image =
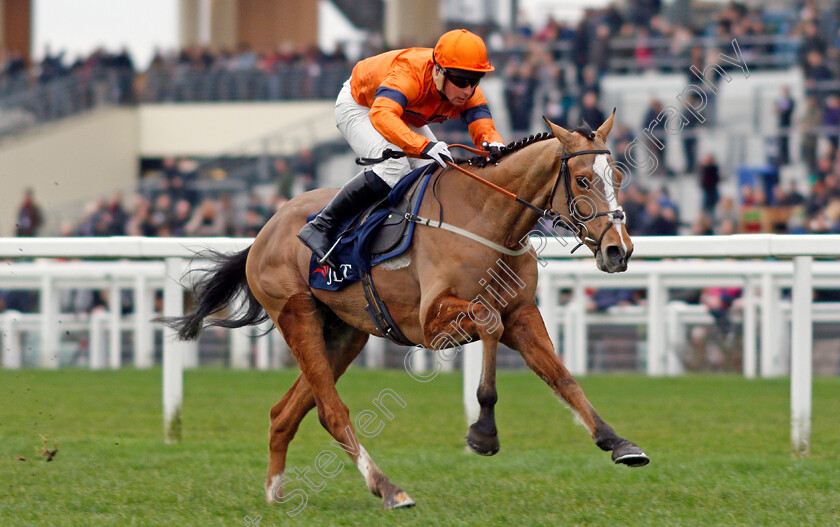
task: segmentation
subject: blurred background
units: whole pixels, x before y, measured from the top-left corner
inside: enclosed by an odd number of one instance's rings
[[[617,160],[630,165],[629,182],[619,199],[628,213],[628,230],[635,235],[840,232],[840,159],[836,153],[840,134],[840,2],[833,0],[785,1],[645,0],[629,1],[503,0],[0,0],[0,174],[4,199],[0,201],[0,236],[253,236],[280,205],[311,188],[340,185],[355,174],[354,157],[334,126],[334,96],[357,60],[398,47],[432,46],[443,31],[463,26],[485,37],[495,70],[481,82],[497,124],[506,142],[545,130],[542,115],[570,129],[584,121],[596,128],[615,106],[617,113],[609,144]],[[640,292],[589,291],[592,311],[644,301]],[[736,300],[740,291],[691,292],[691,296],[724,313]],[[434,129],[447,142],[470,142],[465,126],[457,119]],[[26,297],[0,295],[5,305],[27,313]],[[95,296],[66,309],[91,310],[102,303]],[[631,158],[632,144],[646,161]],[[720,323],[721,334],[731,331],[725,318]]]

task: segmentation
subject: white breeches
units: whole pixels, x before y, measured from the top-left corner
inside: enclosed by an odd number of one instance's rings
[[[356,102],[351,93],[350,82],[348,79],[344,84],[336,100],[335,113],[337,127],[358,157],[376,158],[381,157],[385,148],[400,152],[401,149],[388,141],[374,128],[369,117],[370,108]],[[394,159],[388,159],[369,168],[373,171],[391,187],[412,170],[433,162],[432,160],[406,157]],[[411,130],[433,141],[437,140],[428,126],[417,128],[408,125]]]

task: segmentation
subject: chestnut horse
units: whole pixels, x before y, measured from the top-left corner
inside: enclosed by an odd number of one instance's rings
[[[478,454],[493,455],[500,449],[494,417],[497,344],[501,342],[520,353],[527,365],[569,405],[599,448],[611,452],[614,462],[639,467],[650,460],[636,444],[619,436],[594,410],[577,382],[558,358],[535,301],[538,262],[534,249],[520,250],[541,217],[562,218],[561,223],[576,230],[580,240],[594,253],[598,268],[608,273],[624,271],[633,249],[614,195],[623,175],[609,168],[611,161],[605,142],[614,120],[612,115],[594,132],[585,127],[572,132],[546,121],[553,133],[510,147],[498,164],[468,168],[476,175],[510,192],[506,195],[481,185],[448,167],[436,182],[437,203],[426,198],[417,215],[435,219],[444,212],[446,222],[484,238],[484,243],[435,227],[437,222],[416,228],[412,245],[401,258],[402,265],[376,266],[371,270],[376,286],[396,325],[410,341],[439,351],[479,337],[483,344],[483,367],[477,396],[481,409],[479,418],[468,430],[467,445]],[[233,328],[271,319],[283,335],[302,371],[292,387],[270,411],[269,465],[265,489],[268,502],[282,496],[287,449],[305,415],[315,406],[321,424],[352,458],[373,494],[382,498],[385,509],[410,506],[415,502],[380,470],[358,440],[347,409],[336,389],[336,382],[361,351],[370,334],[382,336],[366,313],[366,301],[359,281],[338,291],[315,290],[308,286],[311,252],[295,237],[309,214],[321,209],[335,193],[335,189],[317,189],[289,201],[267,223],[248,249],[228,256],[215,254],[216,267],[197,284],[196,312],[167,320],[183,339],[196,339],[205,317],[227,307],[232,298],[242,293],[247,300],[235,318],[208,320],[208,324]],[[481,275],[501,263],[520,289],[512,295],[503,284],[488,285]],[[519,201],[510,201],[510,193],[517,194]]]

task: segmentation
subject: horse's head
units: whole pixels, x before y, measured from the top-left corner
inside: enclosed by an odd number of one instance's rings
[[[614,112],[594,133],[586,127],[571,132],[546,120],[548,125],[562,145],[558,159],[560,164],[558,177],[550,196],[549,207],[558,214],[553,223],[576,232],[578,239],[594,253],[599,270],[611,273],[625,271],[634,247],[626,228],[624,212],[618,204],[616,194],[621,185],[623,175],[615,166],[605,143],[613,124]]]

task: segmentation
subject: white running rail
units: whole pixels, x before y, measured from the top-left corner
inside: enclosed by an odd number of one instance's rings
[[[665,291],[687,277],[694,279],[719,279],[728,273],[733,282],[745,286],[747,302],[755,303],[754,287],[774,292],[787,282],[793,288],[790,374],[791,380],[792,443],[795,453],[807,455],[810,430],[811,400],[813,308],[811,294],[814,286],[839,287],[835,262],[814,262],[814,257],[835,258],[840,255],[840,235],[783,235],[757,234],[719,237],[635,237],[634,259],[628,271],[614,277],[596,273],[590,256],[582,250],[573,255],[569,251],[576,244],[572,238],[532,238],[534,253],[541,261],[540,290],[545,318],[551,328],[560,323],[558,313],[571,325],[564,333],[571,336],[567,350],[585,350],[585,314],[568,315],[574,308],[563,313],[554,300],[558,287],[571,281],[580,295],[582,283],[613,287],[619,284],[647,287],[649,295],[647,318],[649,330],[647,368],[649,375],[669,374],[666,326],[658,322],[666,318]],[[183,314],[183,289],[180,279],[189,261],[198,251],[210,248],[224,252],[238,251],[250,245],[251,238],[162,238],[117,237],[111,238],[0,238],[0,259],[71,258],[125,260],[151,260],[164,265],[164,276],[148,276],[148,280],[163,280],[164,316]],[[175,440],[169,435],[170,425],[181,412],[183,359],[193,344],[178,341],[171,330],[165,328],[163,368],[164,427],[167,440]],[[778,262],[749,262],[748,266],[758,271],[745,273],[719,270],[720,276],[714,276],[713,267],[723,264],[706,262],[698,266],[693,262],[677,261],[657,265],[664,270],[643,274],[641,259],[672,259],[677,258],[756,260],[783,259],[792,261],[764,270],[763,265]],[[761,294],[762,346],[777,346],[780,340],[771,333],[779,328],[778,295]],[[755,376],[755,336],[752,332],[745,348],[745,375]],[[565,358],[575,372],[586,373],[585,353],[577,353]],[[475,401],[473,381],[465,386],[465,400]],[[48,334],[51,314],[44,314],[41,328]],[[760,355],[777,361],[779,354],[769,348]],[[119,323],[117,309],[111,309],[111,327]],[[553,260],[588,258],[585,262],[558,263]],[[750,318],[744,331],[755,331],[755,318]],[[109,282],[113,292],[118,290],[120,281],[115,278]],[[48,295],[42,305],[51,305],[56,301]],[[755,309],[745,310],[745,317],[755,317]],[[771,374],[771,368],[777,364],[761,368],[763,373]],[[135,271],[134,280],[140,280],[144,272]],[[465,364],[474,362],[468,349]],[[112,339],[119,332],[111,330]],[[128,269],[129,262],[120,262]]]

